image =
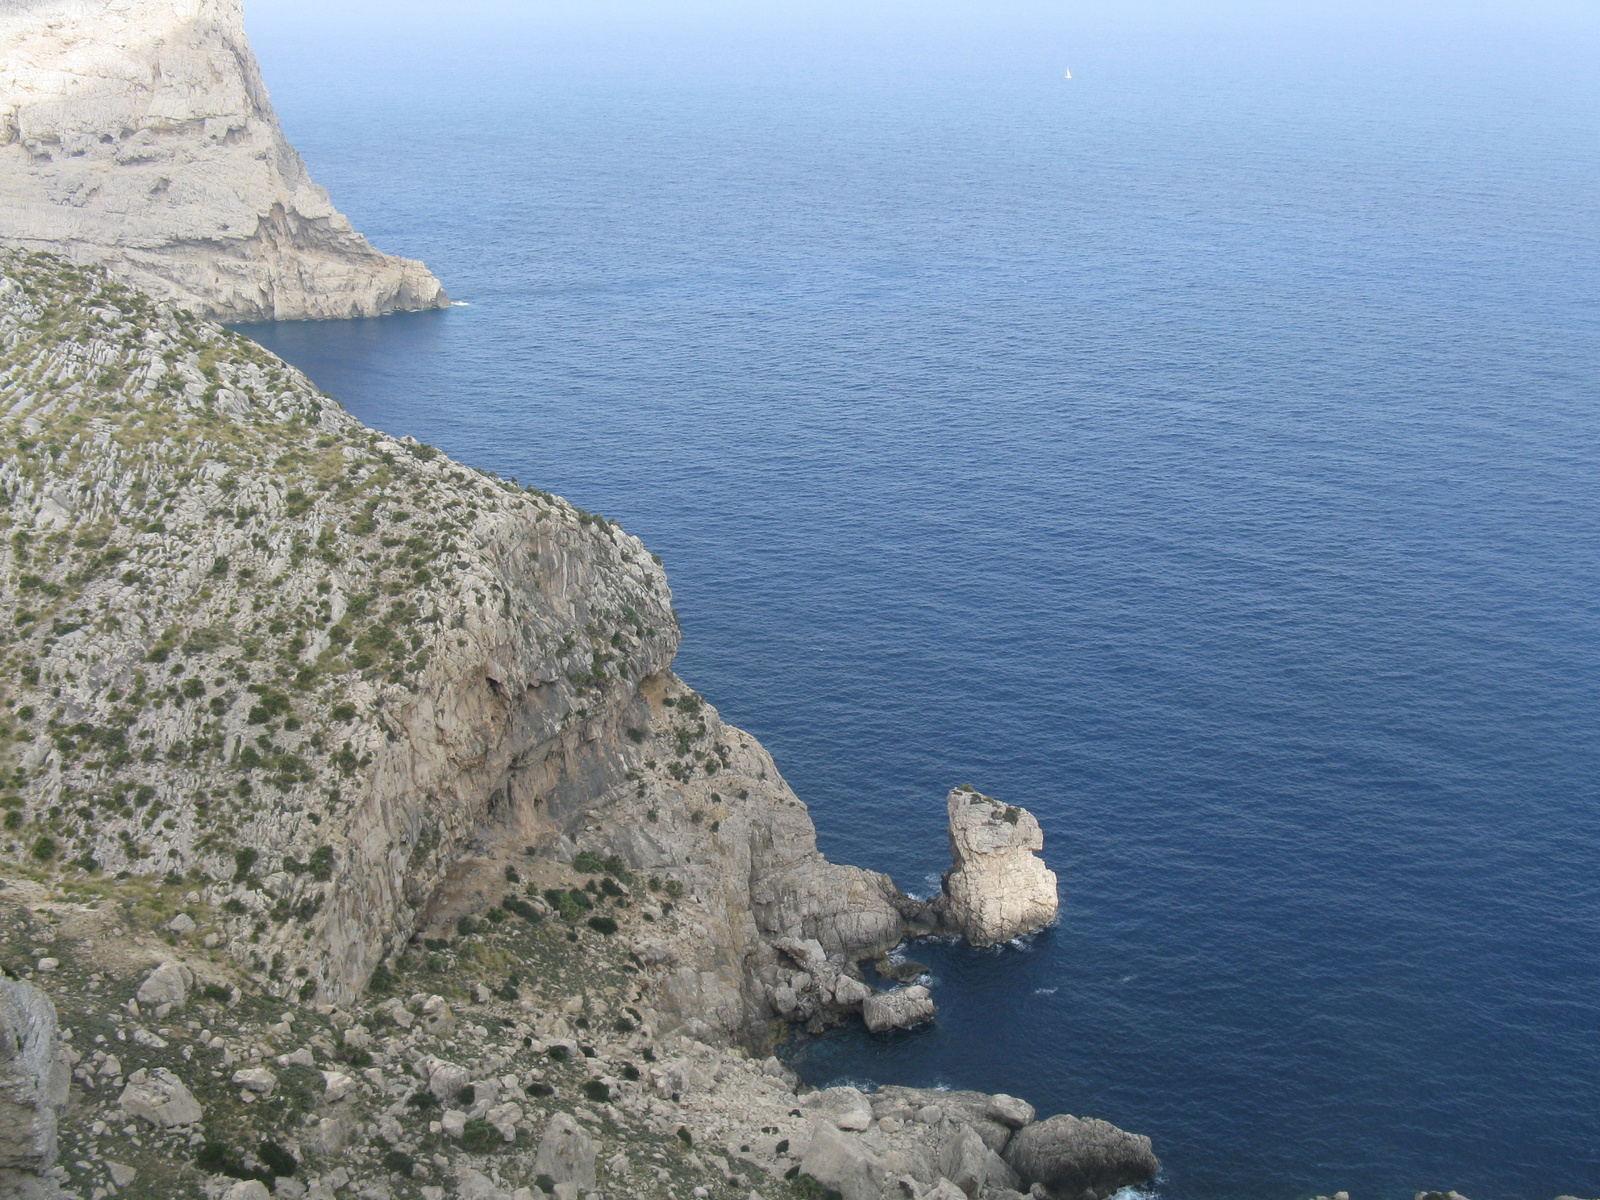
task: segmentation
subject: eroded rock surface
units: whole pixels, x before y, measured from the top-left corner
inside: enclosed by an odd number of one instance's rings
[[[224,319],[291,319],[370,316],[393,310],[440,307],[449,303],[441,286],[421,263],[379,253],[356,231],[311,177],[280,128],[243,27],[241,0],[5,0],[0,3],[0,242],[61,253],[76,261],[99,263],[151,294]]]
[[[40,1177],[55,1165],[57,1153],[57,1119],[67,1100],[70,1075],[57,1040],[57,1017],[54,1005],[45,993],[28,983],[0,977],[0,1195],[19,1194],[41,1187]]]
[[[1155,1177],[1161,1168],[1148,1137],[1125,1132],[1103,1120],[1058,1115],[1019,1130],[1005,1150],[1005,1159],[1025,1184],[1041,1184],[1056,1200],[1103,1200],[1125,1187],[1141,1184]]]
[[[1054,923],[1058,909],[1057,878],[1039,856],[1044,839],[1037,820],[1025,809],[1005,804],[966,786],[953,789],[946,798],[953,865],[943,878],[942,894],[931,903],[942,930],[960,935],[979,948],[996,944]]]

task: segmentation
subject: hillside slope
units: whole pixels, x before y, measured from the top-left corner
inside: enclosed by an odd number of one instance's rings
[[[884,877],[822,860],[808,814],[756,740],[731,727],[669,671],[679,634],[663,569],[635,538],[558,498],[461,466],[429,447],[371,432],[297,373],[246,339],[46,255],[0,258],[0,410],[9,446],[1,463],[0,625],[5,654],[1,855],[18,870],[155,877],[196,885],[214,911],[216,942],[280,993],[345,1001],[410,938],[487,906],[508,865],[594,853],[653,874],[679,897],[660,1005],[704,1037],[760,1038],[773,1016],[772,990],[787,981],[776,942],[814,938],[837,963],[892,947],[919,910]],[[835,996],[800,1003],[799,1019],[824,1018]]]

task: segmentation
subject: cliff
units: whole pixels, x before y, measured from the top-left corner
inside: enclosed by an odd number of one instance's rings
[[[244,338],[56,260],[13,256],[0,275],[0,401],[11,448],[0,464],[7,536],[0,557],[9,717],[0,744],[12,782],[3,853],[18,862],[194,880],[217,913],[220,945],[280,989],[344,1002],[417,933],[487,907],[508,866],[593,853],[650,874],[682,897],[673,923],[698,932],[678,940],[661,1003],[708,1036],[757,1038],[774,1015],[769,993],[794,975],[777,942],[813,942],[837,972],[901,940],[908,902],[885,877],[823,860],[807,813],[756,740],[728,726],[669,670],[680,636],[664,572],[646,548],[604,518],[363,427],[298,374]],[[820,1016],[832,994],[800,1013]]]
[[[462,466],[430,447],[370,431],[287,366],[240,336],[51,255],[0,251],[0,655],[0,1133],[0,1197],[263,1200],[269,1191],[316,1200],[527,1200],[598,1195],[747,1199],[753,1185],[794,1200],[834,1192],[851,1200],[1014,1200],[1032,1182],[1064,1200],[1098,1200],[1158,1169],[1148,1141],[1096,1121],[1048,1119],[1013,1097],[900,1089],[807,1091],[766,1049],[787,1022],[818,1028],[861,1010],[875,1031],[928,1020],[934,1007],[925,987],[874,992],[855,966],[935,921],[884,876],[824,860],[808,814],[766,753],[671,672],[679,632],[661,563],[613,523],[548,494]]]
[[[223,320],[341,318],[448,305],[443,288],[421,263],[379,253],[337,211],[283,135],[243,28],[242,0],[0,0],[0,244],[55,252],[81,263],[103,264],[148,294]]]

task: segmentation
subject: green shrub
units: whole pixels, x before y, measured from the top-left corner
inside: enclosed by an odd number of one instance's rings
[[[535,1185],[542,1191],[552,1196],[556,1187],[556,1183],[553,1178],[547,1174],[541,1174],[535,1178]]]
[[[331,878],[334,862],[334,853],[331,846],[319,846],[311,855],[308,861],[307,869],[313,880],[320,882],[328,882]]]
[[[236,865],[236,869],[233,878],[235,883],[244,881],[249,875],[258,860],[259,855],[256,849],[247,847],[236,851],[234,856]]]
[[[555,1062],[564,1063],[570,1061],[570,1053],[566,1046],[562,1045],[555,1045],[550,1047],[547,1052],[549,1058]]]
[[[586,850],[579,853],[574,859],[572,864],[573,868],[581,873],[590,874],[601,874],[605,870],[603,861],[598,855],[591,851]]]
[[[400,1150],[390,1150],[383,1156],[382,1164],[385,1170],[401,1174],[406,1176],[410,1176],[416,1164],[412,1156]]]
[[[408,1104],[421,1110],[426,1111],[438,1110],[442,1107],[440,1101],[431,1091],[420,1090],[415,1092],[409,1097]]]
[[[57,844],[53,839],[47,836],[41,836],[34,843],[31,849],[32,857],[41,862],[47,862],[54,858],[57,851]]]
[[[809,1174],[798,1174],[798,1168],[794,1168],[796,1173],[792,1180],[794,1194],[806,1200],[843,1200],[841,1192],[826,1187]],[[791,1178],[786,1174],[785,1178]]]
[[[474,1118],[466,1122],[460,1139],[462,1148],[470,1153],[485,1154],[506,1145],[498,1130],[483,1118]]]
[[[594,1103],[605,1103],[610,1101],[611,1095],[608,1085],[599,1079],[590,1079],[583,1084],[582,1091],[585,1097]]]
[[[231,990],[218,984],[205,984],[201,990],[202,996],[206,999],[226,1004],[231,998]]]
[[[596,916],[589,919],[587,923],[590,928],[604,935],[609,936],[617,933],[618,927],[616,920],[606,916]]]
[[[294,1175],[298,1169],[298,1162],[289,1151],[275,1142],[268,1140],[262,1142],[257,1149],[257,1156],[266,1168],[279,1177],[286,1177]]]

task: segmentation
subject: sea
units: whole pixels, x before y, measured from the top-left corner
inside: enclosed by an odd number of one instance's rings
[[[1056,927],[995,951],[919,943],[941,1014],[934,1028],[882,1038],[852,1027],[785,1048],[808,1081],[982,1088],[1150,1135],[1165,1167],[1150,1192],[1164,1200],[1296,1200],[1345,1188],[1355,1200],[1404,1200],[1433,1187],[1484,1200],[1600,1196],[1600,71],[1600,12],[1592,4],[904,3],[326,3],[256,0],[248,22],[284,127],[337,203],[379,248],[425,259],[459,304],[432,314],[246,328],[365,420],[615,518],[665,559],[685,633],[677,670],[731,721],[760,737],[813,815],[824,852],[930,894],[948,860],[944,796],[964,782],[1038,815],[1063,904]]]

